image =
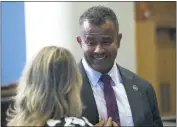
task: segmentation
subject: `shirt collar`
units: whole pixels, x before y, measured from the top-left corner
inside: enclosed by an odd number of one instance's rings
[[[96,71],[88,65],[88,64],[85,59],[84,57],[82,60],[82,61],[84,68],[90,81],[92,85],[96,86],[102,74],[101,73]]]
[[[85,59],[84,57],[82,60],[82,63],[86,72],[87,75],[92,85],[95,86],[97,85],[100,78],[102,74],[100,72],[96,71],[88,65],[88,64]],[[121,83],[121,80],[118,68],[117,69],[116,61],[113,66],[109,72],[108,73],[109,76],[111,77],[115,84]]]

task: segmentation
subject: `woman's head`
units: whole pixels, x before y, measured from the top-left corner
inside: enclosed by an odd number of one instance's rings
[[[34,59],[30,65],[25,68],[20,80],[18,88],[17,95],[15,99],[15,110],[11,113],[9,113],[9,117],[12,117],[9,122],[9,125],[12,125],[19,120],[19,125],[42,125],[47,119],[52,118],[60,118],[66,116],[80,116],[82,109],[80,95],[80,90],[82,82],[80,74],[75,61],[71,53],[67,50],[63,48],[54,46],[49,46],[41,49],[41,50]]]

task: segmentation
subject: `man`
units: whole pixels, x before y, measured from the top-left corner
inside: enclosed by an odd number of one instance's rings
[[[79,20],[80,28],[80,34],[76,38],[82,50],[83,50],[84,56],[79,65],[80,70],[83,76],[82,100],[84,105],[83,116],[87,117],[94,125],[98,123],[100,116],[107,120],[110,116],[114,122],[121,126],[163,126],[158,108],[155,92],[151,84],[141,78],[132,72],[118,65],[115,60],[117,55],[118,50],[120,46],[120,41],[122,36],[119,32],[119,26],[117,18],[114,12],[109,8],[102,6],[95,6],[90,8],[81,15]]]

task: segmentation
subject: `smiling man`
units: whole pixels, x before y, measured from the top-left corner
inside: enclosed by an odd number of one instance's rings
[[[118,48],[120,40],[121,36],[119,33],[119,35],[117,34],[118,32],[115,26],[111,20],[106,19],[105,23],[101,24],[100,26],[96,26],[96,24],[93,24],[89,23],[89,20],[84,21],[83,25],[81,29],[81,37],[78,37],[79,43],[82,47],[84,53],[84,57],[87,63],[94,69],[99,72],[103,73],[107,73],[112,67],[115,59],[117,55],[117,48]],[[80,40],[83,40],[84,43],[80,43],[83,42]]]
[[[83,116],[87,117],[93,124],[98,124],[102,126],[102,119],[99,123],[99,118],[104,118],[105,122],[110,117],[119,126],[163,126],[160,116],[157,103],[155,92],[151,84],[143,79],[132,72],[118,65],[115,60],[116,58],[122,36],[119,32],[119,26],[117,18],[114,12],[109,8],[102,6],[94,6],[85,11],[80,17],[79,21],[80,27],[80,33],[76,38],[84,54],[84,56],[79,65],[80,70],[83,76],[82,100],[84,105]]]

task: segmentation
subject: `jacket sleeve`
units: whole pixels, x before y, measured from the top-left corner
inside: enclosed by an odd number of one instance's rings
[[[163,124],[161,119],[159,110],[157,100],[156,94],[154,88],[153,89],[152,85],[148,85],[150,86],[147,93],[148,95],[148,99],[151,107],[152,115],[153,113],[153,118],[154,124],[153,122],[154,127],[163,127]]]

